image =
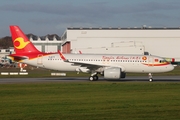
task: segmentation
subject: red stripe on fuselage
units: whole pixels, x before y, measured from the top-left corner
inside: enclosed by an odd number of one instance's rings
[[[163,66],[171,64],[168,62],[165,63],[160,63],[156,64],[158,63],[152,64],[148,64],[142,63],[143,65],[150,66]]]

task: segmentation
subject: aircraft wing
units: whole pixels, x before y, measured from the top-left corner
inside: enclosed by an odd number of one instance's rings
[[[102,67],[106,67],[101,65],[96,64],[88,63],[74,62],[70,61],[64,61],[66,62],[73,63],[74,66],[78,65],[77,66],[79,65],[81,67],[86,67],[86,68],[91,70],[95,70]]]
[[[64,62],[74,63],[72,64],[76,66],[77,65],[78,66],[79,65],[81,67],[85,67],[90,70],[98,70],[99,68],[108,67],[116,67],[123,68],[123,66],[112,65],[111,63],[111,65],[107,64],[97,64],[91,63],[81,62],[77,62],[65,60]]]
[[[58,52],[60,56],[64,61],[65,62],[73,63],[74,66],[76,66],[76,65],[81,67],[85,67],[90,70],[98,70],[99,68],[108,67],[115,67],[124,68],[122,66],[112,65],[113,64],[109,65],[108,63],[106,64],[98,64],[86,62],[84,61],[82,62],[70,61],[67,59],[65,57],[59,50]]]

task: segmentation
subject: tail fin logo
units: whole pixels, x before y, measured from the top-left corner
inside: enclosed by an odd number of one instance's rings
[[[21,37],[19,37],[14,40],[14,44],[15,48],[20,49],[22,49],[26,47],[30,42],[30,41],[25,42],[23,38]]]

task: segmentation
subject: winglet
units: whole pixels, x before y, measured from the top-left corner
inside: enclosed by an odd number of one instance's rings
[[[82,51],[79,50],[79,54],[82,54]]]
[[[65,60],[63,61],[67,60],[64,56],[60,50],[58,50],[58,52],[62,60]]]

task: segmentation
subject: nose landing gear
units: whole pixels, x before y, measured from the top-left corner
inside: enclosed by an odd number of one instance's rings
[[[149,80],[151,83],[153,80],[152,73],[150,73],[148,74]]]

